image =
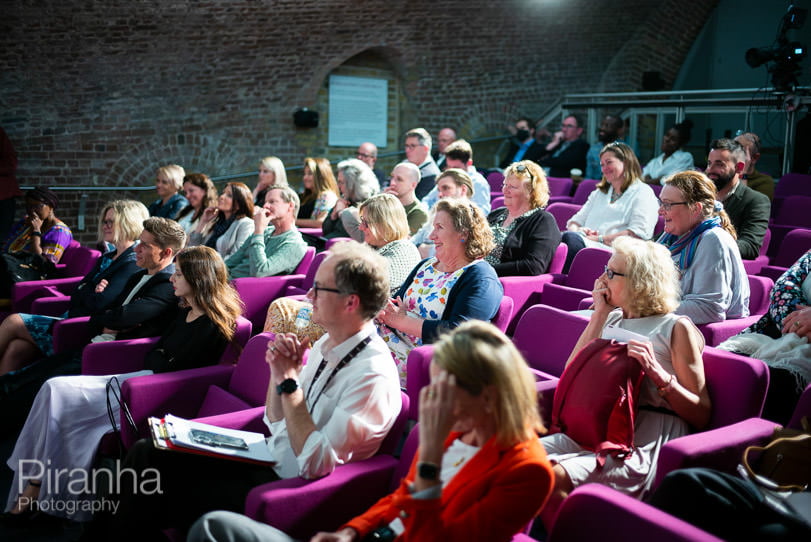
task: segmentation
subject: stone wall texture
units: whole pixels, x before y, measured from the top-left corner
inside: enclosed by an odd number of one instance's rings
[[[299,166],[304,155],[324,155],[336,160],[352,153],[353,149],[327,147],[326,84],[330,73],[375,73],[390,80],[389,144],[380,153],[399,151],[404,129],[422,125],[433,134],[445,125],[456,126],[461,137],[472,139],[503,135],[505,124],[518,115],[539,116],[566,92],[640,91],[643,71],[658,70],[668,85],[673,82],[690,47],[718,0],[447,0],[443,1],[231,0],[5,0],[0,19],[0,122],[14,143],[20,159],[19,178],[22,185],[123,187],[120,192],[67,191],[60,216],[71,225],[83,196],[90,218],[79,240],[92,242],[99,202],[122,196],[151,200],[154,193],[125,191],[127,186],[149,186],[157,166],[171,162],[215,176],[254,171],[261,156],[277,155],[289,166]],[[291,114],[303,106],[320,111],[322,123],[315,129],[295,128]],[[493,165],[483,152],[478,165]],[[397,158],[382,159],[384,170]]]

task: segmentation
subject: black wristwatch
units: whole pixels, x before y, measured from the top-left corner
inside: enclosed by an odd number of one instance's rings
[[[276,386],[276,390],[279,395],[286,394],[291,394],[296,391],[299,387],[299,382],[295,379],[291,378],[287,378],[278,385]]]
[[[426,480],[435,481],[439,479],[440,472],[440,468],[436,465],[432,463],[424,462],[418,462],[417,467],[418,475],[422,478]]]

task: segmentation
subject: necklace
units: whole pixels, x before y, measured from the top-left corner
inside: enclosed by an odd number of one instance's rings
[[[610,198],[610,202],[613,203],[617,201],[622,195],[622,192],[612,191],[611,197]]]

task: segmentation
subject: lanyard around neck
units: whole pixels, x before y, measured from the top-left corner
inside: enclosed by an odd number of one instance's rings
[[[344,367],[366,347],[373,337],[369,335],[361,341],[347,354],[341,359],[329,375],[326,381],[319,392],[316,396],[312,404],[309,403],[310,395],[318,379],[323,371],[326,367],[327,361],[326,357],[322,360],[313,378],[305,399],[308,404],[310,404],[309,409],[312,414],[316,404],[327,387],[340,369]]]

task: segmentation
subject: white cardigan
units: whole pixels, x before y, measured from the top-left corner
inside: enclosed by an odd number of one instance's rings
[[[234,221],[231,225],[216,241],[216,249],[224,259],[237,251],[240,247],[252,234],[254,230],[254,220],[250,217],[244,217]],[[210,230],[204,233],[193,232],[189,234],[189,241],[186,246],[203,245],[210,235]]]

